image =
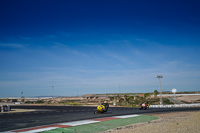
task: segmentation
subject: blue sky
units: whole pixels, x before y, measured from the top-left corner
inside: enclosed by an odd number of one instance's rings
[[[157,75],[163,75],[162,84],[163,91],[170,91],[173,87],[180,91],[200,91],[200,44],[200,16],[199,1],[172,1],[168,0],[164,1],[155,0],[151,1],[145,0],[141,1],[117,0],[75,0],[71,1],[61,0],[17,0],[0,0],[0,97],[4,97],[21,96],[22,90],[25,96],[33,96],[50,95],[73,96],[86,94],[107,93],[119,93],[152,92],[159,89]],[[52,85],[56,87],[52,93]]]

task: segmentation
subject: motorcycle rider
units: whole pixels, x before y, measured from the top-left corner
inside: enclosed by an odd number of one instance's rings
[[[107,101],[105,101],[101,104],[104,106],[105,106],[104,112],[107,112],[109,107],[109,105]]]

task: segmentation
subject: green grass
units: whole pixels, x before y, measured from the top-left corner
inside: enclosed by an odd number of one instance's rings
[[[63,128],[59,128],[49,131],[45,131],[41,133],[97,133],[109,130],[109,129],[113,129],[122,126],[130,125],[135,123],[139,123],[146,122],[158,119],[158,117],[146,115],[141,115],[137,117],[126,118],[122,119],[118,119],[107,121],[96,123],[84,125],[77,126],[73,127]]]
[[[81,103],[71,102],[64,102],[60,104],[69,105],[83,105]]]
[[[171,104],[175,104],[173,103],[169,100],[170,99],[165,98],[163,100],[163,104],[167,105]]]

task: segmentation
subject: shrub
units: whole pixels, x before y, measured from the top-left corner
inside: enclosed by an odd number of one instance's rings
[[[41,104],[45,102],[43,100],[39,100],[34,103],[39,104]]]
[[[12,99],[12,102],[17,102],[19,100],[15,99]]]
[[[60,102],[61,104],[68,105],[83,105],[81,103],[73,102]]]
[[[25,104],[33,104],[33,101],[25,101]]]
[[[175,104],[173,103],[169,100],[170,99],[165,98],[163,100],[163,104]]]
[[[110,97],[110,100],[113,101],[114,99],[114,97]]]

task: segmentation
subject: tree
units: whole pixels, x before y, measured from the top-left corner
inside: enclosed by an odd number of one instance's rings
[[[25,102],[25,99],[22,99],[21,102]]]
[[[110,100],[113,101],[114,99],[114,97],[110,97]]]
[[[159,92],[156,90],[154,90],[154,96],[156,97],[157,96]]]
[[[34,103],[39,104],[41,104],[45,102],[42,100],[38,100]]]
[[[128,96],[126,95],[124,95],[125,101],[128,101]]]
[[[150,93],[144,93],[144,98],[145,98],[151,95]]]
[[[19,100],[15,99],[12,99],[12,102],[17,102]]]

